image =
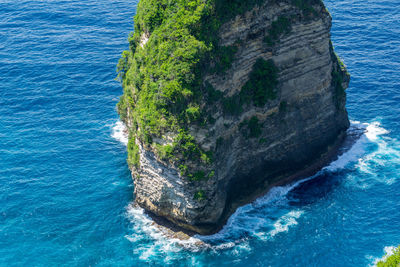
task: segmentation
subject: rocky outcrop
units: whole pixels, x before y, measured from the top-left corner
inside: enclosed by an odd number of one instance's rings
[[[213,120],[207,126],[196,124],[190,126],[190,133],[202,149],[213,151],[212,174],[207,179],[193,180],[183,178],[177,166],[161,159],[154,150],[143,145],[140,141],[136,141],[140,156],[140,166],[134,169],[136,203],[150,212],[186,229],[203,234],[209,234],[218,230],[237,207],[266,192],[271,186],[284,183],[317,170],[335,149],[343,137],[349,123],[345,106],[346,98],[344,90],[348,86],[349,75],[334,53],[330,39],[331,17],[321,2],[312,5],[313,13],[307,15],[297,6],[290,1],[267,1],[225,23],[219,28],[220,47],[236,47],[231,67],[226,72],[209,74],[204,77],[203,82],[210,84],[226,98],[231,97],[239,93],[248,80],[255,64],[260,58],[273,61],[278,70],[275,96],[267,101],[265,105],[245,105],[242,111],[234,114],[229,114],[223,111],[222,104],[210,107],[203,105]],[[279,33],[279,38],[272,43],[265,42],[275,22],[282,18],[290,18],[290,29]],[[165,138],[157,143],[167,143],[173,141],[173,136],[169,138]],[[128,115],[127,124],[132,125]]]

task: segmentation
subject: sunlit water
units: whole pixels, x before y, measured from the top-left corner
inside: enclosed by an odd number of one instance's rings
[[[127,49],[127,37],[132,28],[132,20],[137,2],[124,0],[118,1],[11,1],[0,1],[0,266],[136,266],[140,265],[255,266],[371,266],[394,246],[400,244],[400,36],[400,11],[398,1],[325,1],[333,17],[332,39],[336,50],[348,67],[352,80],[348,92],[348,109],[352,124],[349,134],[363,132],[362,136],[340,157],[314,176],[287,186],[273,188],[270,192],[253,203],[239,208],[220,233],[210,236],[195,236],[186,241],[167,240],[141,209],[132,207],[133,187],[126,161],[125,147],[127,140],[114,108],[122,89],[115,79],[115,66],[122,50]],[[205,244],[198,247],[199,239]]]

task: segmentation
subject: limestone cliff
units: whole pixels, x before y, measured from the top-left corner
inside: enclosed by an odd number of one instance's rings
[[[164,17],[153,29],[135,27],[136,35],[131,43],[131,50],[123,57],[120,69],[124,87],[124,94],[119,105],[119,112],[130,130],[130,165],[134,179],[136,203],[147,210],[184,228],[203,234],[216,232],[238,206],[252,200],[256,196],[267,191],[271,186],[287,182],[308,171],[315,171],[340,142],[349,124],[345,107],[346,97],[344,90],[348,86],[349,76],[334,52],[330,39],[331,18],[321,1],[266,0],[255,2],[245,10],[228,17],[218,15],[214,2],[205,14],[218,19],[217,27],[209,33],[216,35],[212,48],[201,54],[190,70],[196,75],[197,84],[189,89],[201,96],[186,101],[178,113],[168,106],[161,106],[167,110],[159,116],[166,125],[145,135],[145,129],[153,129],[146,120],[152,113],[145,115],[144,104],[151,100],[143,96],[147,84],[141,80],[150,79],[149,84],[153,81],[155,95],[162,98],[166,82],[152,74],[143,71],[146,59],[140,58],[140,51],[154,48],[161,35],[154,30],[169,21]],[[144,6],[139,3],[137,21],[146,15],[139,10]],[[167,105],[175,107],[182,104],[176,100]],[[169,54],[171,58],[179,56],[175,50]],[[187,152],[189,145],[193,146],[192,153]],[[171,59],[159,57],[160,62]],[[174,81],[175,77],[169,77],[166,81]],[[193,114],[201,114],[193,120]],[[174,84],[180,86],[187,83]]]

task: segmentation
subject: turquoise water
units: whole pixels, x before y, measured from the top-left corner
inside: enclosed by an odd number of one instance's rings
[[[133,199],[133,186],[127,166],[124,139],[115,109],[122,88],[115,80],[115,66],[122,50],[127,49],[127,36],[131,30],[136,1],[77,1],[73,0],[16,1],[0,1],[0,266],[137,266],[141,265],[206,266],[220,265],[241,266],[370,266],[390,247],[400,244],[400,44],[400,10],[398,0],[351,1],[345,0],[325,1],[333,17],[332,38],[336,49],[352,74],[352,79],[348,92],[348,109],[352,124],[350,132],[367,131],[346,153],[315,176],[293,185],[274,188],[269,194],[238,210],[220,233],[209,237],[197,236],[185,242],[166,240],[141,210],[131,206]],[[204,241],[206,246],[196,246],[197,239]]]

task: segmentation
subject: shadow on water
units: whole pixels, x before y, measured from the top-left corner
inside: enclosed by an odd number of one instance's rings
[[[295,207],[301,207],[305,205],[309,205],[315,203],[321,199],[326,197],[337,188],[340,186],[346,173],[350,172],[347,170],[341,170],[335,173],[323,172],[317,175],[312,179],[305,181],[301,183],[290,191],[288,193],[287,197],[289,205]]]
[[[343,181],[343,178],[353,170],[348,168],[341,168],[341,157],[345,158],[347,154],[358,158],[357,154],[359,154],[358,147],[363,143],[363,139],[367,130],[367,125],[353,122],[350,128],[348,129],[346,137],[338,151],[336,159],[331,162],[331,164],[321,170],[316,174],[298,184],[289,191],[287,195],[288,203],[291,206],[299,208],[303,206],[312,204],[317,202],[321,199],[328,197],[330,193],[335,191],[335,189],[339,187]],[[344,160],[343,167],[349,162],[346,161],[353,161],[352,157],[351,157],[346,160]]]

